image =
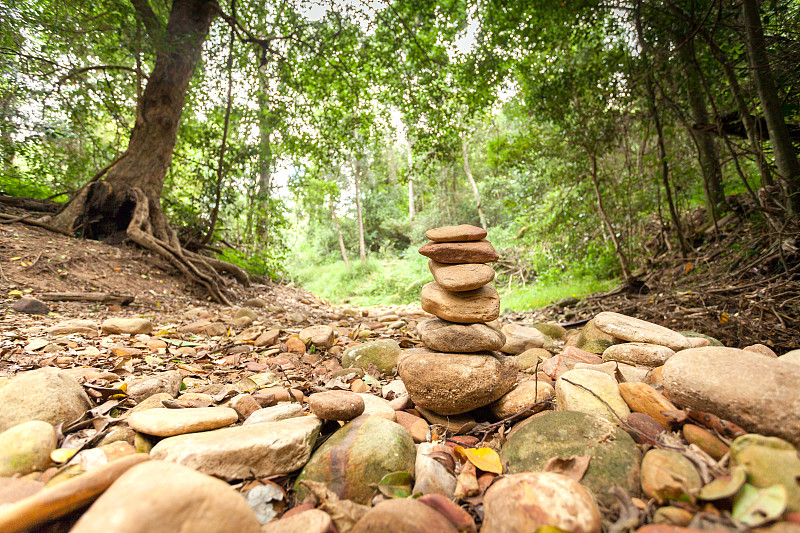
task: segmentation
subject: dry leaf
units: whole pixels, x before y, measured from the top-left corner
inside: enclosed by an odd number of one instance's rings
[[[580,482],[589,466],[591,456],[587,455],[574,455],[566,459],[554,457],[547,461],[543,469],[544,472],[558,473],[569,477],[577,482]]]

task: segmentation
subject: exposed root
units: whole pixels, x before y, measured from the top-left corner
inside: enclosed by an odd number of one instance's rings
[[[208,290],[213,299],[219,303],[230,306],[231,303],[222,290],[219,283],[219,278],[214,270],[203,257],[196,254],[190,259],[175,238],[170,239],[174,243],[168,243],[155,237],[152,232],[149,217],[150,212],[148,197],[138,188],[131,188],[128,193],[135,199],[135,207],[129,224],[126,231],[129,238],[139,245],[165,258],[189,279],[202,285]]]

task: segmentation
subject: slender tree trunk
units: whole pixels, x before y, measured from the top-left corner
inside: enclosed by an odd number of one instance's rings
[[[340,225],[339,220],[336,213],[334,200],[333,195],[329,195],[329,199],[332,218],[337,232],[339,246],[343,261],[347,269],[349,270],[350,266],[346,250]]]
[[[644,68],[646,72],[645,83],[646,94],[650,111],[656,130],[656,142],[659,152],[662,179],[665,189],[668,205],[679,243],[682,255],[686,255],[690,248],[685,238],[679,216],[672,196],[669,178],[669,166],[663,136],[663,129],[657,104],[654,84],[653,73],[648,61],[646,44],[644,37],[641,20],[641,2],[637,1],[635,6],[634,15],[638,41],[642,50],[642,55],[644,62]]]
[[[360,182],[362,175],[362,163],[359,157],[355,157],[354,181],[355,189],[355,197],[357,213],[359,244],[359,251],[360,259],[363,265],[366,265],[366,248],[363,221],[362,210],[360,196]]]
[[[782,112],[780,101],[770,68],[759,10],[759,0],[742,0],[743,16],[746,33],[746,46],[752,69],[757,92],[761,103],[774,153],[775,161],[779,174],[784,181],[788,198],[787,207],[796,214],[800,212],[800,163],[794,150]]]
[[[482,228],[484,229],[488,229],[487,222],[482,207],[481,197],[469,165],[468,156],[468,144],[466,136],[465,134],[462,138],[462,155],[464,170],[467,178],[472,188],[477,210]]]
[[[259,114],[258,126],[259,130],[259,152],[258,167],[257,208],[264,210],[264,216],[258,219],[258,233],[263,241],[268,241],[270,234],[270,216],[268,212],[272,185],[273,156],[272,145],[272,136],[276,127],[276,118],[270,106],[269,89],[264,74],[258,72],[259,84],[258,100]]]
[[[762,140],[752,114],[750,113],[744,93],[737,76],[725,53],[720,49],[712,39],[704,34],[704,39],[722,68],[734,99],[749,142],[754,155],[761,179],[762,185],[771,186],[773,182],[769,168],[766,162],[761,144]]]
[[[725,204],[725,195],[722,183],[721,168],[718,151],[711,132],[689,129],[696,143],[698,151],[698,157],[704,181],[704,188],[709,219],[716,224],[718,219]],[[685,72],[686,90],[692,119],[695,124],[706,124],[710,122],[705,95],[701,81],[701,72],[695,56],[694,38],[690,38],[679,48],[679,52]]]
[[[599,186],[597,173],[598,173],[596,156],[592,151],[587,149],[591,164],[591,168],[590,175],[595,193],[598,212],[605,226],[614,246],[623,274],[626,284],[630,285],[630,283],[633,277],[630,270],[630,263],[620,244],[603,204],[601,192]]]
[[[408,173],[408,195],[409,217],[410,221],[413,222],[415,218],[416,211],[415,206],[414,179],[413,174],[413,157],[412,144],[410,138],[408,138],[408,153],[407,157]]]
[[[70,231],[92,219],[101,221],[92,234],[100,236],[126,229],[131,218],[133,199],[128,192],[138,188],[148,200],[150,231],[159,239],[174,242],[160,204],[164,181],[171,161],[188,86],[201,55],[203,43],[218,11],[218,3],[213,0],[173,0],[169,20],[165,29],[146,0],[131,0],[142,19],[151,40],[156,46],[155,64],[138,105],[138,113],[130,138],[126,157],[110,170],[104,181],[92,184],[76,196],[68,207],[53,220],[56,227]]]

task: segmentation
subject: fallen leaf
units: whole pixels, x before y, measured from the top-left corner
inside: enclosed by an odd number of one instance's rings
[[[544,466],[543,471],[565,475],[578,482],[580,482],[588,468],[591,456],[587,455],[573,455],[566,459],[554,457],[547,461]]]
[[[742,488],[746,480],[746,474],[744,469],[739,467],[733,469],[730,476],[721,477],[709,483],[702,488],[698,495],[699,498],[705,500],[718,500],[732,497]]]
[[[733,503],[732,517],[750,527],[755,527],[776,519],[781,516],[786,508],[787,500],[786,488],[782,485],[775,485],[762,489],[756,488],[746,483],[736,496]]]
[[[412,475],[408,472],[400,471],[389,473],[383,477],[378,484],[379,491],[384,495],[390,498],[405,498],[411,496],[412,484]]]
[[[461,446],[456,446],[455,451],[463,456],[477,468],[485,472],[490,472],[498,474],[502,474],[503,468],[499,455],[496,451],[490,448],[465,448]]]

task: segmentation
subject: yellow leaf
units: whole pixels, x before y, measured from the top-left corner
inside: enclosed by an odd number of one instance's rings
[[[723,312],[720,316],[720,321],[723,325],[725,323],[729,320],[729,316],[728,314]]]
[[[8,295],[11,296],[21,296],[23,295],[22,291],[16,290],[11,290],[13,291],[9,291]]]
[[[693,269],[693,265],[692,263],[688,263],[686,264],[685,265],[685,274],[688,274]]]
[[[10,258],[10,261],[16,261],[21,259],[21,257],[14,257]]]
[[[472,463],[478,469],[485,472],[489,472],[498,474],[502,474],[503,470],[502,464],[499,456],[497,452],[490,448],[465,448],[461,446],[456,446],[455,451],[460,454]]]
[[[58,448],[51,452],[50,457],[53,462],[60,463],[64,463],[70,460],[76,453],[77,449]]]

